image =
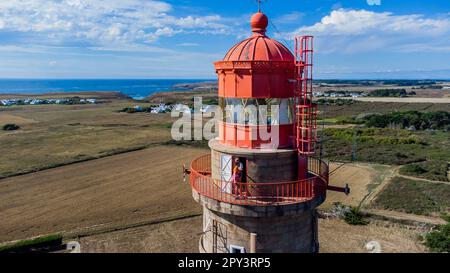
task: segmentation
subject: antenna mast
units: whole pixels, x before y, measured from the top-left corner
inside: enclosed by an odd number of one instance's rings
[[[263,0],[256,0],[257,2],[258,8],[258,12],[261,12],[261,5]]]

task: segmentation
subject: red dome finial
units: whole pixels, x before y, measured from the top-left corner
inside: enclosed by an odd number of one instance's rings
[[[252,30],[252,32],[256,33],[257,34],[265,35],[266,29],[268,25],[268,17],[264,14],[260,12],[256,13],[251,17],[251,22],[250,22]]]

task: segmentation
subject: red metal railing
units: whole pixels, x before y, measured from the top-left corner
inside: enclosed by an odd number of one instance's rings
[[[192,188],[200,194],[209,198],[223,202],[240,205],[261,205],[259,206],[278,204],[290,204],[308,201],[325,194],[328,183],[328,165],[324,162],[314,158],[310,158],[308,167],[311,178],[296,181],[268,183],[262,182],[258,183],[254,182],[238,182],[218,180],[211,177],[211,158],[209,154],[200,157],[192,161],[190,169],[190,181]]]

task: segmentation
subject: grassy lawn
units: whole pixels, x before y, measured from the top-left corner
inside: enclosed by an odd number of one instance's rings
[[[428,179],[432,180],[445,181],[445,182],[449,181],[447,174],[448,166],[448,162],[444,161],[425,161],[427,162],[414,163],[403,166],[400,170],[400,174]]]
[[[373,205],[378,208],[423,215],[427,215],[443,213],[450,211],[450,185],[441,183],[433,183],[408,179],[400,177],[395,177],[380,194],[375,201]]]

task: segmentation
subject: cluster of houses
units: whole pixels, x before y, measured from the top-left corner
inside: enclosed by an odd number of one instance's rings
[[[161,103],[161,104],[155,106],[147,107],[142,107],[138,105],[135,106],[131,108],[127,107],[122,110],[124,112],[132,113],[139,112],[146,112],[154,114],[158,114],[171,112],[174,109],[181,111],[182,109],[182,105],[169,105]],[[190,112],[190,111],[189,107],[185,106],[186,110]]]
[[[88,99],[70,98],[48,99],[40,99],[32,98],[20,99],[15,98],[11,99],[4,99],[0,100],[0,106],[22,105],[32,105],[53,104],[93,104],[97,103],[97,99]]]
[[[186,105],[180,104],[169,105],[161,103],[161,104],[155,106],[149,107],[148,108],[139,106],[134,106],[132,112],[148,112],[154,114],[168,113],[169,112],[175,111],[183,113],[193,113],[194,111],[195,110]],[[200,110],[200,112],[204,113],[208,113],[214,111],[214,107],[218,107],[214,105],[203,105]]]
[[[367,94],[363,92],[359,92],[341,91],[328,91],[324,92],[315,92],[312,94],[316,97],[330,97],[334,98],[341,97],[350,97],[354,98],[367,96]]]

